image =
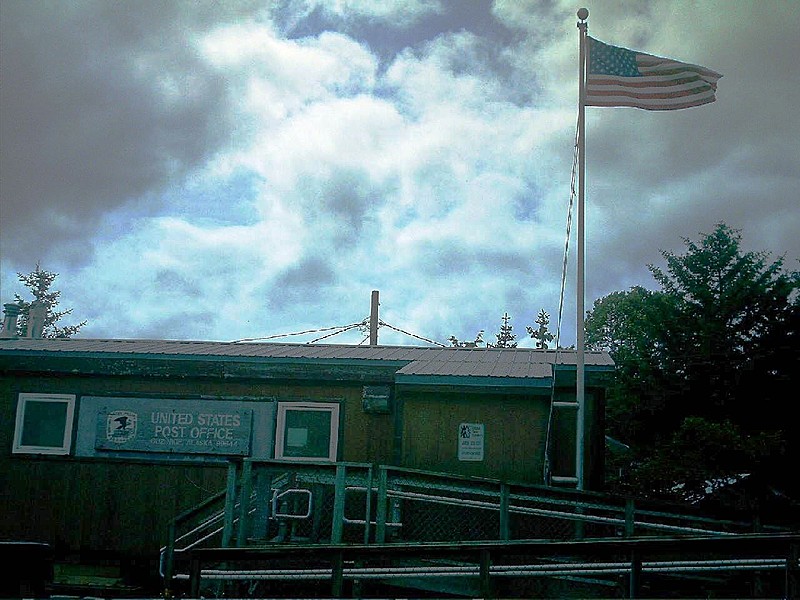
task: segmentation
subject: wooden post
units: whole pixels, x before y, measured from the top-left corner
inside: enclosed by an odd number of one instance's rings
[[[230,547],[233,536],[235,512],[235,507],[237,492],[237,486],[238,466],[236,461],[230,460],[228,463],[227,482],[223,524],[222,543],[222,547]]]
[[[487,599],[492,598],[492,592],[490,574],[491,557],[488,549],[485,548],[480,550],[480,583],[482,598]]]
[[[193,556],[190,562],[190,594],[192,598],[200,598],[200,593],[201,565],[199,559]]]
[[[510,486],[506,483],[501,483],[500,492],[500,539],[506,541],[510,539],[510,515],[509,511],[510,497]]]
[[[791,600],[797,599],[800,595],[800,568],[798,568],[798,562],[800,559],[800,544],[796,543],[790,543],[787,555],[785,591],[784,598]]]
[[[379,467],[378,485],[376,501],[376,519],[375,542],[379,544],[385,543],[386,539],[387,500],[388,490],[388,473],[386,467],[383,466]]]
[[[346,470],[344,464],[336,464],[334,505],[332,521],[331,540],[331,544],[336,544],[341,543],[343,534],[345,495]]]
[[[364,544],[370,544],[371,530],[372,502],[373,468],[370,464],[367,473],[365,485],[366,489],[365,508],[365,522],[364,539],[363,537]]]
[[[378,344],[378,322],[379,300],[379,293],[377,290],[373,290],[371,296],[370,326],[369,331],[369,342],[370,346],[374,346]]]
[[[174,558],[175,542],[177,534],[177,529],[175,520],[174,519],[169,523],[168,534],[168,538],[164,556],[164,576],[165,597],[170,597],[171,595],[174,571]]]
[[[264,540],[268,538],[269,532],[269,521],[271,514],[272,484],[272,471],[269,469],[259,468],[255,474],[256,503],[255,510],[255,519],[253,525],[253,538],[260,540]]]
[[[626,499],[625,508],[625,537],[633,537],[635,532],[635,510],[634,501],[631,499]]]
[[[245,459],[244,462],[241,476],[239,522],[236,547],[246,547],[249,534],[249,514],[250,498],[252,486],[252,467],[250,459]]]
[[[332,574],[332,596],[335,598],[340,598],[343,596],[344,580],[344,569],[343,550],[339,549],[334,551],[331,562]]]
[[[637,598],[639,595],[641,583],[641,576],[642,562],[638,552],[635,548],[631,551],[630,564],[629,587],[629,593],[628,597],[632,599]]]

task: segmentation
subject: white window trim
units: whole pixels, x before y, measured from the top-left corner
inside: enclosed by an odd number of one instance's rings
[[[277,410],[274,459],[296,462],[336,462],[338,454],[339,421],[340,409],[339,403],[310,402],[279,402]],[[330,444],[327,457],[304,457],[284,456],[286,414],[288,410],[297,411],[329,412],[331,416]]]
[[[74,417],[76,396],[65,394],[19,393],[18,400],[12,454],[36,454],[59,455],[69,455],[71,448],[73,423]],[[66,419],[61,447],[37,446],[31,446],[21,445],[26,405],[28,401],[65,403],[67,406]]]

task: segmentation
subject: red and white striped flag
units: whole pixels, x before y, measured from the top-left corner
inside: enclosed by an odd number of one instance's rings
[[[716,83],[722,75],[704,67],[680,62],[610,45],[589,37],[589,58],[585,102],[585,106],[632,107],[648,110],[674,110],[702,105],[715,101]]]

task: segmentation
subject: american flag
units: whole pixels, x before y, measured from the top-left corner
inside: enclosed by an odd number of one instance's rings
[[[610,45],[589,37],[589,60],[585,101],[585,106],[633,107],[649,110],[674,110],[702,105],[715,101],[716,83],[722,75],[704,67],[680,62]]]

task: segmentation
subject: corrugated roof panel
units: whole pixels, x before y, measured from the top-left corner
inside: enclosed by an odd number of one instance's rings
[[[428,375],[439,374],[444,366],[444,363],[435,361],[421,359],[411,362],[398,370],[398,373],[413,375]]]
[[[481,349],[460,349],[451,354],[452,360],[461,362],[474,363],[480,363],[485,362],[489,351]]]
[[[384,347],[385,351],[384,358],[387,360],[404,360],[413,354],[414,354],[413,350],[418,350],[417,348],[397,347]]]
[[[469,372],[477,376],[491,376],[495,368],[495,364],[491,362],[482,362],[471,366]]]
[[[529,348],[499,349],[438,347],[356,346],[327,344],[247,343],[165,340],[44,339],[23,339],[0,339],[0,354],[32,352],[84,355],[135,355],[139,358],[174,356],[205,358],[262,358],[266,360],[274,358],[320,360],[356,360],[409,362],[397,372],[404,374],[437,375],[466,375],[519,378],[524,377],[542,378],[551,376],[551,365],[558,355],[558,364],[576,365],[576,354],[575,350],[540,350]],[[587,352],[584,357],[587,366],[613,367],[613,362],[607,353]]]

